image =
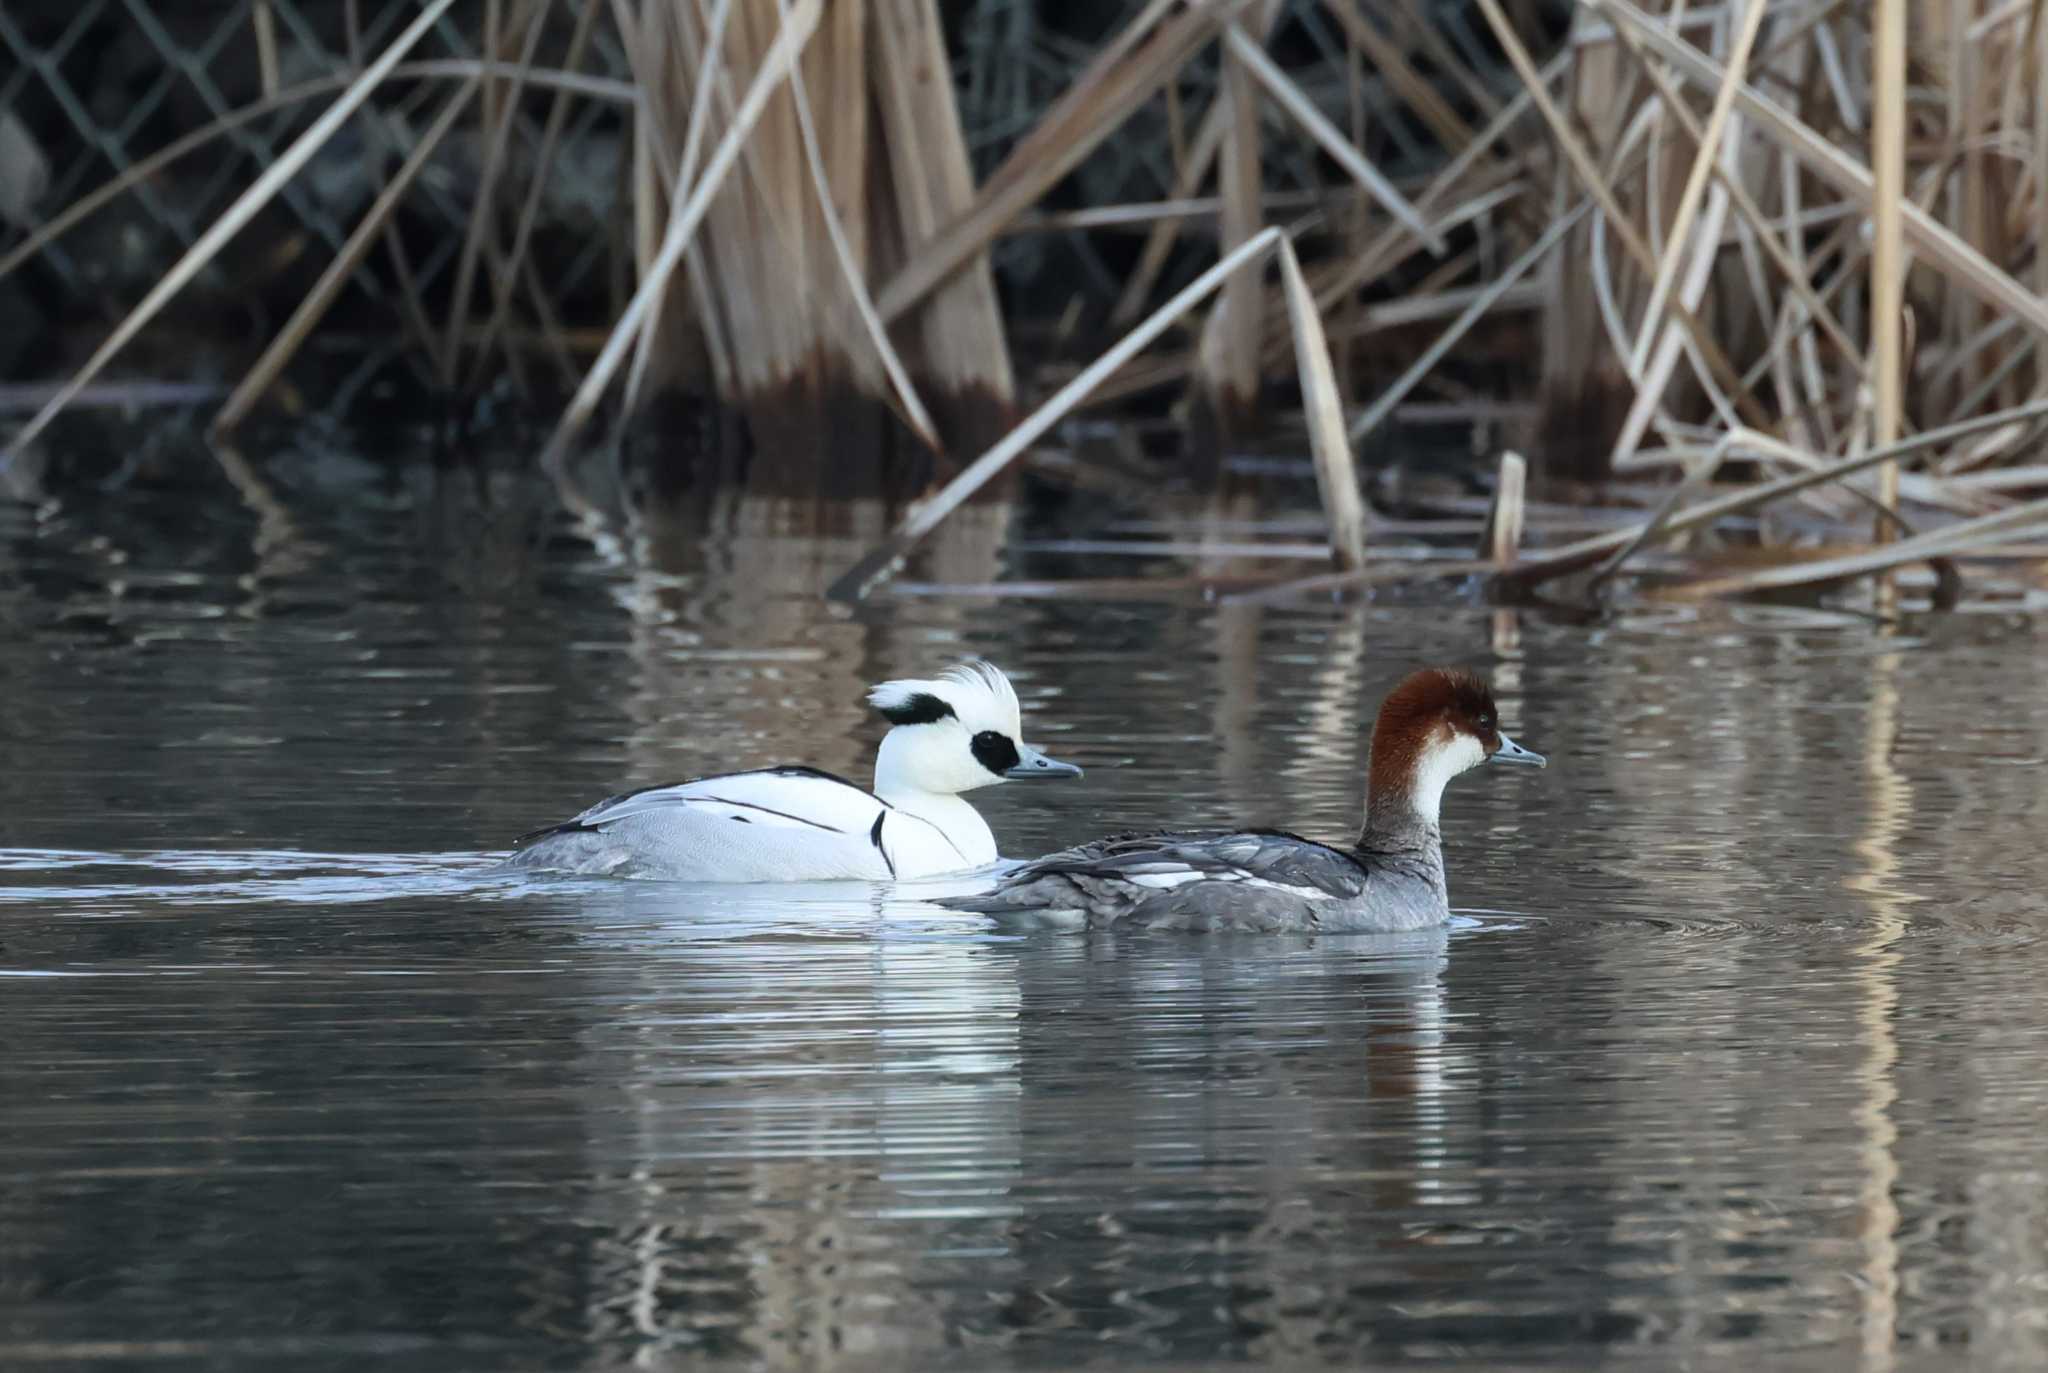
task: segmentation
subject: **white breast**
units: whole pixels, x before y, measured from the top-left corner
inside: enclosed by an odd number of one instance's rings
[[[929,876],[986,866],[998,857],[993,832],[972,805],[959,796],[892,790],[883,798],[894,808],[884,826],[885,843],[901,878]]]

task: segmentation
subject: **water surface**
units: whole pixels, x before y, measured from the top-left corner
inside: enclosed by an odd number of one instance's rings
[[[133,493],[0,519],[0,1015],[0,1365],[471,1368],[1233,1366],[2036,1368],[2048,1361],[2048,981],[2042,942],[2048,655],[2032,622],[1984,615],[1925,620],[1883,637],[1859,619],[1755,610],[1634,613],[1595,628],[1504,618],[1443,591],[1337,608],[891,597],[853,611],[814,594],[867,545],[873,519],[816,520],[749,502],[603,551],[505,515],[503,528],[406,513],[266,524]],[[1285,939],[1030,935],[865,887],[775,893],[499,876],[489,856],[515,834],[624,786],[788,759],[864,776],[877,734],[862,687],[975,652],[1013,671],[1033,742],[1088,766],[1085,782],[1000,788],[984,807],[1012,857],[1137,823],[1273,823],[1340,838],[1356,825],[1365,729],[1380,692],[1421,661],[1473,665],[1496,684],[1507,727],[1553,767],[1463,778],[1445,803],[1456,924],[1420,937]],[[996,554],[1001,512],[976,513],[916,571],[930,582],[1046,573]]]

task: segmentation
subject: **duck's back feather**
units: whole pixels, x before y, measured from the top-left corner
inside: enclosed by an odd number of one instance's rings
[[[595,804],[568,822],[524,835],[514,842],[513,865],[527,868],[578,873],[727,882],[831,880],[890,880],[969,866],[938,827],[833,774],[799,765],[707,777],[625,793]]]
[[[869,828],[887,804],[865,788],[827,771],[798,765],[723,774],[634,790],[604,799],[567,822],[521,835],[512,846],[518,850],[545,836],[579,830],[598,830],[633,816],[679,807],[693,808],[742,822],[852,834]]]
[[[1329,898],[1357,897],[1364,889],[1367,873],[1353,856],[1285,830],[1247,830],[1239,831],[1156,831],[1119,834],[1037,859],[1011,874],[1008,885],[1041,876],[1077,874],[1132,881],[1151,888],[1165,888],[1193,879],[1258,882],[1291,888]]]
[[[1278,830],[1126,833],[1049,855],[1010,872],[990,893],[943,900],[949,906],[988,913],[1055,912],[1084,917],[1088,927],[1251,932],[1413,929],[1440,923],[1445,916],[1440,869],[1394,856],[1384,863]]]

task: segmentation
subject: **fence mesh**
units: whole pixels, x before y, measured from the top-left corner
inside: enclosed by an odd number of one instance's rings
[[[139,296],[420,10],[419,0],[10,0],[0,7],[0,253],[61,208],[219,120],[228,131],[160,168],[37,256],[63,289],[112,313]],[[1143,4],[1142,0],[1050,9],[1031,0],[971,0],[944,5],[960,107],[976,172],[985,177]],[[616,300],[626,252],[627,123],[619,100],[577,99],[546,179],[541,237],[555,234],[554,254],[543,256],[544,290],[553,301]],[[291,251],[316,267],[329,261],[438,106],[447,81],[417,80],[380,90],[267,210],[250,252]],[[1363,133],[1369,152],[1391,173],[1420,170],[1440,153],[1372,74],[1352,65],[1344,37],[1319,0],[1293,0],[1280,13],[1291,73],[1332,118]],[[353,285],[372,301],[431,296],[451,275],[469,219],[483,134],[455,133],[406,200],[412,230],[356,267]],[[1061,194],[1068,207],[1159,200],[1174,194],[1175,111],[1157,98],[1077,168]],[[1114,295],[1120,266],[1100,235],[1077,231],[1008,236],[995,247],[996,271],[1013,287],[1029,287],[1054,257],[1065,275]],[[559,64],[583,3],[603,6],[579,71],[622,87],[633,75],[614,17],[623,7],[596,0],[534,0],[548,7],[543,53]],[[489,15],[524,12],[517,0],[455,4],[406,60],[415,73],[482,58]],[[1315,192],[1330,180],[1307,139],[1275,117],[1262,153],[1268,193]],[[1175,90],[1184,124],[1213,99],[1219,68],[1213,53],[1182,70]],[[1441,6],[1440,38],[1481,71],[1490,64],[1460,5]],[[547,103],[534,97],[516,122],[511,161],[539,146]]]
[[[0,192],[0,216],[22,231],[212,123],[226,123],[223,134],[141,178],[115,204],[41,250],[40,259],[59,282],[81,297],[131,295],[191,244],[418,11],[418,0],[245,0],[164,6],[152,0],[89,0],[61,5],[30,2],[0,6],[0,117],[11,124],[12,203]],[[409,151],[438,83],[378,95],[278,196],[266,237],[331,257],[379,189],[381,174]],[[406,209],[429,223],[431,249],[403,266],[367,261],[354,272],[354,285],[373,300],[387,297],[393,271],[407,272],[414,290],[430,293],[452,267],[470,211],[459,165],[476,147],[457,138],[444,175],[420,178]],[[407,59],[414,71],[480,59],[481,7],[451,7]],[[566,166],[587,168],[615,150],[620,122],[615,107],[585,101],[568,124]],[[614,33],[606,30],[590,47],[582,68],[593,74],[624,81],[628,63]],[[569,260],[550,286],[565,296],[583,289],[604,259],[602,234],[591,250]]]

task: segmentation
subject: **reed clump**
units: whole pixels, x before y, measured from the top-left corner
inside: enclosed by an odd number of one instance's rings
[[[580,435],[602,410],[632,411],[663,389],[711,395],[746,415],[759,457],[791,486],[892,451],[900,488],[930,496],[840,587],[864,593],[947,511],[996,480],[1076,408],[1171,397],[1238,433],[1273,399],[1299,397],[1338,571],[1275,581],[1319,594],[1431,571],[1371,561],[1389,519],[1360,505],[1356,460],[1378,455],[1389,423],[1494,410],[1496,446],[1513,445],[1478,560],[1502,592],[1622,585],[1640,576],[1698,595],[1830,585],[1930,562],[1944,585],[1970,563],[2030,563],[2048,531],[2036,445],[2048,412],[2048,87],[2041,5],[1733,0],[1724,5],[1313,0],[1132,0],[1073,54],[1063,78],[996,134],[962,113],[1002,81],[999,34],[1030,33],[1034,18],[1002,0],[942,11],[933,0],[426,0],[412,24],[299,98],[317,112],[16,437],[28,443],[349,123],[413,102],[403,156],[218,418],[230,429],[264,396],[364,263],[405,254],[395,226],[445,146],[464,140],[472,194],[459,263],[445,288],[393,293],[443,386],[552,370],[572,394],[543,458],[570,494]],[[624,141],[616,165],[617,288],[597,329],[578,333],[536,266],[536,209],[596,104]],[[1058,299],[999,289],[1001,256],[1013,242],[1068,246]],[[425,61],[413,52],[434,23],[478,24],[480,58]],[[1440,541],[1465,568],[1482,506],[1443,512]],[[0,260],[0,279],[78,222],[58,212]],[[1057,356],[1012,362],[1020,324],[1056,321]],[[1608,531],[1571,538],[1570,503],[1622,508]],[[1733,573],[1712,552],[1729,539],[1764,550]],[[1136,186],[1132,199],[1073,205],[1079,191]]]

